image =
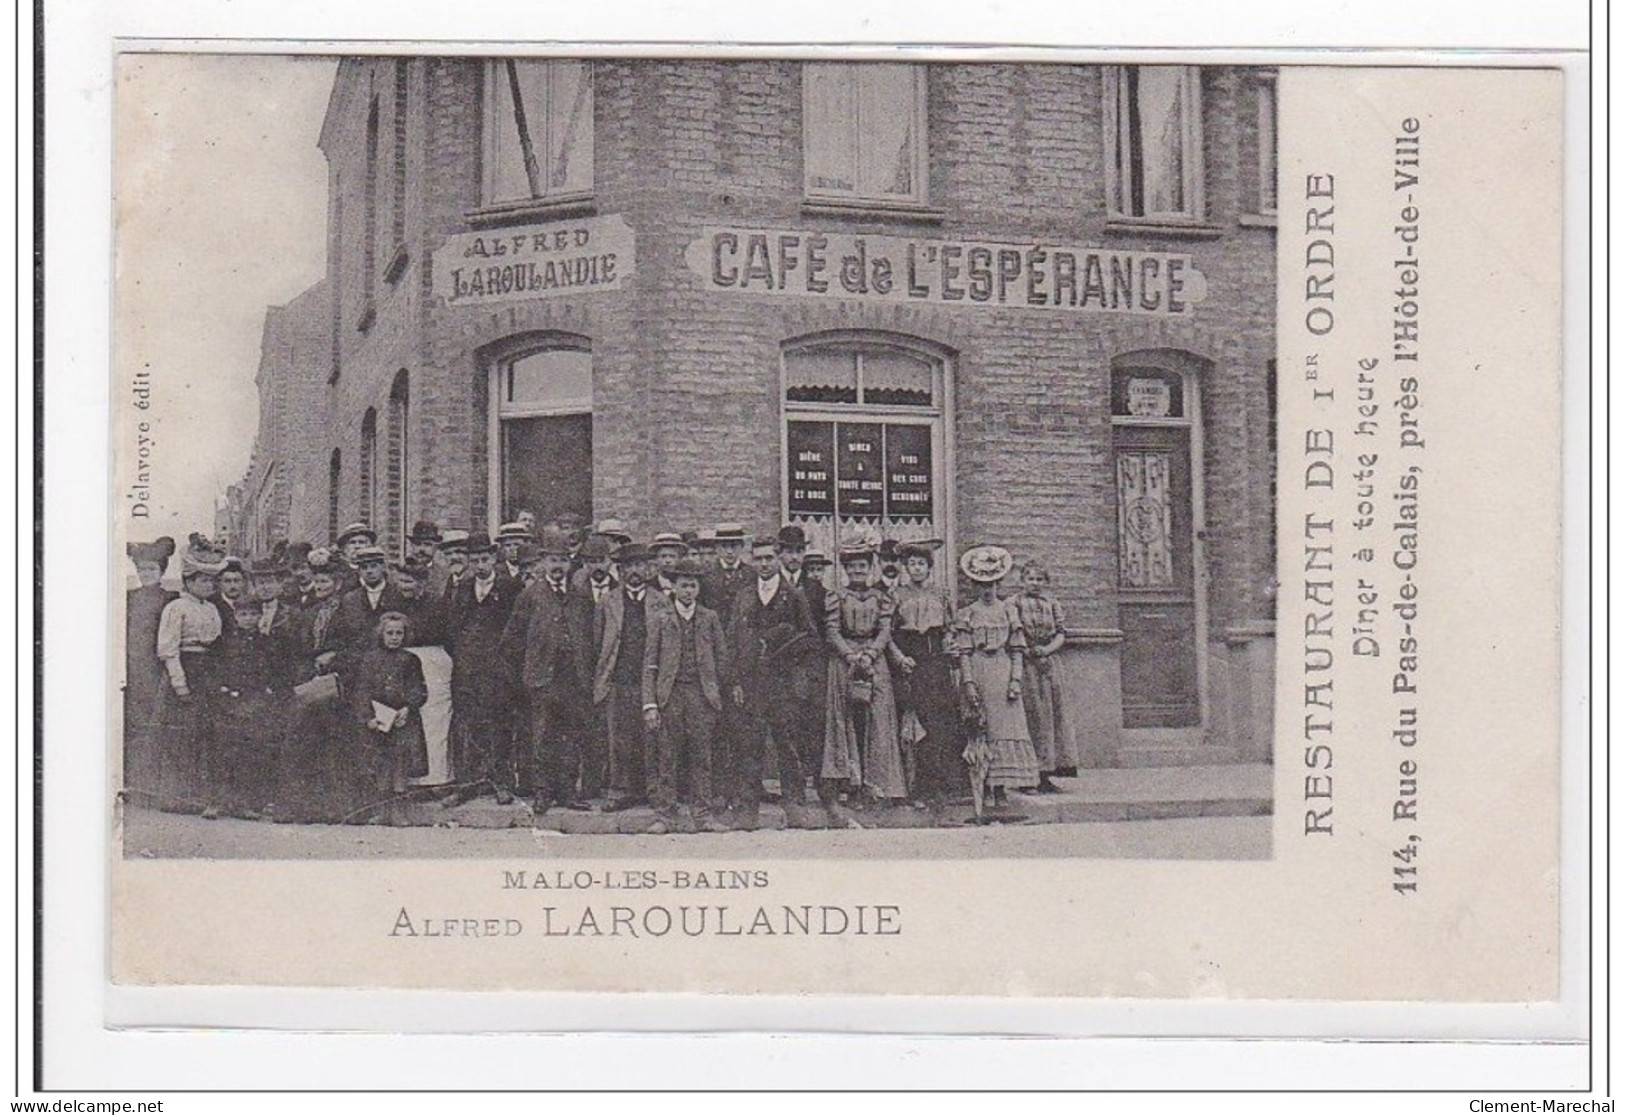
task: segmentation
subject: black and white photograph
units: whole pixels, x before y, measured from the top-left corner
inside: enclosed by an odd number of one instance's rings
[[[1262,66],[433,55],[315,56],[134,52],[117,58],[114,380],[134,423],[114,511],[123,542],[114,614],[122,629],[115,789],[124,857],[295,858],[509,856],[545,829],[562,855],[680,854],[1258,859],[1271,856],[1276,574],[1277,70]]]

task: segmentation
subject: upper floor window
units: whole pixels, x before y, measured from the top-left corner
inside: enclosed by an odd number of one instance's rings
[[[925,201],[925,171],[926,101],[924,68],[915,65],[870,63],[806,63],[803,67],[805,188],[809,199],[917,204]]]
[[[508,59],[490,62],[486,68],[483,203],[492,206],[587,197],[593,188],[593,102],[590,64],[581,61]]]
[[[1104,72],[1104,114],[1108,192],[1110,215],[1115,218],[1194,221],[1203,218],[1200,69],[1188,66],[1108,66]]]

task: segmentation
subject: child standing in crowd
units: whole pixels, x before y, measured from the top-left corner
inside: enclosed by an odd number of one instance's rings
[[[1064,717],[1064,707],[1054,657],[1065,642],[1064,616],[1060,605],[1048,592],[1050,576],[1046,567],[1038,561],[1028,561],[1021,569],[1023,592],[1015,599],[1027,642],[1023,673],[1023,696],[1029,731],[1040,768],[1039,792],[1060,793],[1060,788],[1051,780],[1053,775],[1076,776],[1077,760],[1072,751]]]
[[[275,776],[287,723],[284,708],[290,696],[287,659],[281,652],[281,635],[261,631],[265,604],[256,597],[240,599],[233,610],[233,636],[221,641],[215,679],[214,699],[216,742],[210,766],[213,801],[226,815],[258,821],[273,798]]]
[[[967,746],[964,756],[971,767],[973,787],[979,804],[984,787],[991,790],[993,810],[1002,812],[1007,806],[1007,789],[1036,787],[1039,780],[1038,760],[1030,738],[1023,701],[1023,672],[1027,641],[1018,607],[998,596],[998,585],[1010,572],[1014,562],[1008,551],[998,546],[979,546],[965,552],[961,560],[961,570],[978,588],[978,596],[958,612],[955,625],[963,654],[965,695],[968,703],[979,711],[980,730]]]
[[[963,784],[959,706],[953,643],[950,636],[954,613],[946,588],[929,584],[934,565],[934,548],[930,544],[910,543],[900,546],[899,555],[907,580],[896,589],[897,617],[890,654],[897,671],[898,707],[906,755],[913,753],[911,793],[930,807],[942,806]]]
[[[822,769],[821,796],[831,810],[838,808],[837,793],[844,787],[852,804],[861,807],[863,794],[884,805],[902,800],[907,794],[900,750],[896,705],[887,657],[896,605],[892,594],[875,583],[876,543],[861,534],[842,544],[839,557],[848,583],[826,595],[825,636],[832,653],[828,673],[826,733]]]
[[[727,825],[709,813],[716,804],[712,779],[712,761],[722,708],[721,679],[729,674],[727,649],[721,624],[715,612],[697,602],[704,573],[698,561],[684,557],[669,568],[673,594],[670,608],[649,612],[642,687],[643,711],[647,731],[656,735],[654,770],[649,772],[650,798],[660,815],[649,831],[668,832],[674,823],[689,828],[689,818],[678,819],[679,777],[686,769],[680,804],[707,831],[726,831]]]
[[[361,757],[366,775],[358,789],[362,794],[372,791],[372,800],[387,799],[385,818],[390,824],[406,824],[404,797],[411,778],[427,774],[427,757],[420,715],[428,697],[420,660],[405,648],[409,626],[407,616],[391,610],[380,617],[376,631],[377,645],[362,654],[355,673],[351,696],[352,707],[365,732]]]

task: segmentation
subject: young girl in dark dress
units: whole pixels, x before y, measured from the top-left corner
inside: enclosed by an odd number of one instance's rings
[[[377,645],[361,656],[351,694],[352,710],[363,727],[359,792],[371,794],[371,800],[357,803],[360,810],[373,802],[385,803],[384,817],[392,824],[405,824],[405,797],[411,779],[428,773],[427,752],[420,714],[429,697],[420,660],[405,648],[410,624],[406,616],[398,612],[387,612],[378,619]]]

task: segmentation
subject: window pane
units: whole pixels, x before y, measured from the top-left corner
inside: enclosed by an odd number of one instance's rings
[[[857,128],[856,92],[853,77],[854,66],[848,64],[808,63],[803,68],[805,119],[804,130],[806,185],[809,192],[853,193],[857,187],[856,156],[853,141]]]
[[[546,156],[545,148],[532,142],[537,135],[545,135],[547,104],[547,75],[544,63],[509,60],[494,62],[490,68],[490,96],[486,124],[488,140],[487,202],[519,200],[542,196],[546,185],[540,160]]]
[[[934,364],[918,355],[897,350],[877,350],[863,354],[863,402],[876,405],[901,405],[930,407],[933,403]]]
[[[859,188],[862,195],[912,197],[915,193],[915,158],[916,76],[912,66],[870,64],[859,67],[861,98],[858,112]]]
[[[1143,213],[1147,215],[1163,213],[1184,213],[1187,209],[1184,165],[1186,112],[1183,95],[1183,67],[1153,66],[1139,67],[1136,95],[1143,180]]]
[[[858,402],[857,383],[857,356],[851,351],[804,350],[786,353],[786,399],[793,402],[854,403]]]
[[[501,405],[503,411],[541,408],[590,410],[592,403],[592,364],[590,351],[559,349],[535,353],[516,360],[505,369]]]
[[[588,65],[578,62],[556,62],[549,64],[552,72],[549,124],[549,168],[548,193],[588,192],[591,188],[593,167],[592,127],[593,123],[592,89]]]

